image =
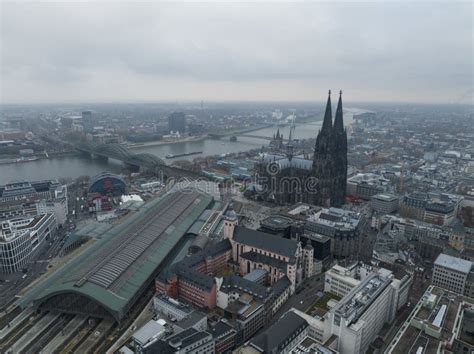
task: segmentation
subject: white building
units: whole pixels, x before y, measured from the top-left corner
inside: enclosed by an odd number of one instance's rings
[[[0,226],[0,272],[7,273],[16,272],[21,270],[25,266],[32,255],[45,240],[50,237],[52,232],[57,228],[56,220],[53,214],[45,214],[33,217],[19,218],[1,221]]]
[[[461,294],[465,294],[466,282],[472,267],[472,262],[456,257],[450,256],[446,254],[440,254],[434,263],[432,282],[433,285]]]
[[[8,219],[12,217],[29,216],[33,216],[51,213],[55,215],[57,224],[62,225],[67,221],[68,209],[67,186],[61,184],[57,180],[26,182],[18,182],[10,183],[0,187],[0,219]]]
[[[144,325],[135,332],[132,336],[133,343],[135,347],[136,353],[145,353],[145,348],[160,339],[165,336],[166,332],[166,327],[165,329],[166,322],[161,319],[157,321],[151,320]]]
[[[363,281],[343,298],[339,302],[335,308],[331,310],[329,317],[332,334],[338,336],[338,351],[345,354],[358,354],[365,353],[382,328],[385,323],[389,323],[394,319],[396,311],[395,290],[391,285],[392,280],[378,274],[372,274]]]
[[[68,208],[68,203],[67,198],[58,198],[51,200],[42,200],[36,203],[37,215],[46,214],[54,214],[56,221],[58,225],[63,225],[67,222]]]
[[[393,287],[396,293],[397,301],[397,309],[401,307],[407,302],[409,289],[412,281],[412,275],[397,267],[392,270],[360,263],[355,263],[347,267],[343,267],[339,265],[335,265],[325,273],[325,280],[324,291],[342,297],[346,296],[350,291],[356,287],[370,275],[374,273],[377,273],[392,280],[391,286]]]
[[[398,210],[399,204],[399,198],[395,195],[387,193],[379,193],[371,197],[371,205],[372,209],[380,213],[385,214],[389,214]]]
[[[343,297],[347,295],[351,290],[360,284],[360,280],[355,279],[355,275],[350,268],[346,268],[339,265],[335,265],[325,273],[324,292],[328,292],[338,296]]]
[[[193,308],[174,299],[165,295],[159,294],[153,298],[154,307],[155,311],[174,319],[178,321],[183,319],[190,315],[193,310]]]

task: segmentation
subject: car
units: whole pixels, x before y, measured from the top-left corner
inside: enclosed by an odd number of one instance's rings
[[[27,276],[27,274],[24,274],[22,277],[22,279],[25,279]]]

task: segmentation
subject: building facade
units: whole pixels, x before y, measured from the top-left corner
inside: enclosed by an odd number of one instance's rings
[[[315,214],[309,216],[305,225],[305,231],[327,236],[331,239],[331,253],[333,257],[337,259],[352,258],[357,258],[359,254],[359,246],[362,222],[362,214],[337,208],[321,209]]]
[[[332,333],[339,337],[338,346],[339,353],[356,354],[365,353],[382,328],[385,323],[389,323],[393,320],[396,310],[396,304],[394,300],[394,290],[390,285],[390,280],[378,274],[372,274],[363,281],[340,301],[330,314],[330,319],[332,326]]]
[[[171,134],[171,132],[175,133],[179,132],[181,134],[185,132],[186,130],[186,117],[184,113],[180,112],[173,112],[168,118],[168,129]]]
[[[62,185],[56,180],[47,180],[43,181],[28,182],[24,181],[9,183],[0,187],[0,220],[28,216],[35,216],[50,213],[55,214],[57,225],[62,225],[67,221],[68,207],[67,185]]]
[[[399,206],[399,198],[393,194],[385,193],[376,194],[371,197],[371,206],[373,210],[382,214],[389,214],[394,212],[398,210]]]
[[[466,290],[466,284],[472,268],[472,262],[441,253],[437,258],[434,263],[432,279],[432,284],[450,291],[460,294],[464,294]]]
[[[44,214],[42,215],[33,217],[12,219],[0,222],[0,272],[5,273],[11,273],[21,271],[26,265],[31,257],[38,248],[43,244],[45,240],[51,237],[57,226],[55,218],[53,214]]]

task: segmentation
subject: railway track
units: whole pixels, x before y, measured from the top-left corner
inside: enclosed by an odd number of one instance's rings
[[[40,314],[36,314],[34,313],[17,323],[13,329],[0,341],[0,353],[7,353],[10,348],[29,331],[30,331],[33,326],[39,321],[43,320],[47,313]]]
[[[101,320],[92,332],[91,332],[87,338],[85,338],[81,345],[74,350],[78,353],[95,353],[97,348],[105,341],[105,339],[110,332],[114,326],[114,321],[109,319],[105,319]]]
[[[63,314],[56,320],[51,324],[37,336],[35,341],[34,341],[23,350],[23,352],[28,353],[38,353],[42,352],[42,350],[61,330],[63,328],[67,325],[69,321],[71,321],[74,316],[73,315]]]
[[[8,310],[1,318],[0,316],[0,329],[5,327],[6,326],[16,317],[22,312],[21,308],[17,306],[12,307],[14,308]]]
[[[74,353],[89,336],[93,333],[95,329],[100,323],[100,319],[94,318],[89,318],[85,322],[83,326],[81,326],[76,335],[73,336],[66,344],[66,345],[59,349],[58,352],[63,354]],[[91,325],[91,319],[94,322]]]

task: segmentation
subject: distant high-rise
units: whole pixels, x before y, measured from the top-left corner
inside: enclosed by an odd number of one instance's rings
[[[181,133],[181,134],[185,132],[186,128],[186,118],[184,113],[182,112],[173,112],[168,118],[169,131],[172,132],[176,133],[177,132]]]
[[[89,133],[90,133],[93,131],[94,125],[92,118],[92,112],[90,111],[83,111],[82,114],[82,119],[84,130],[84,132]]]

